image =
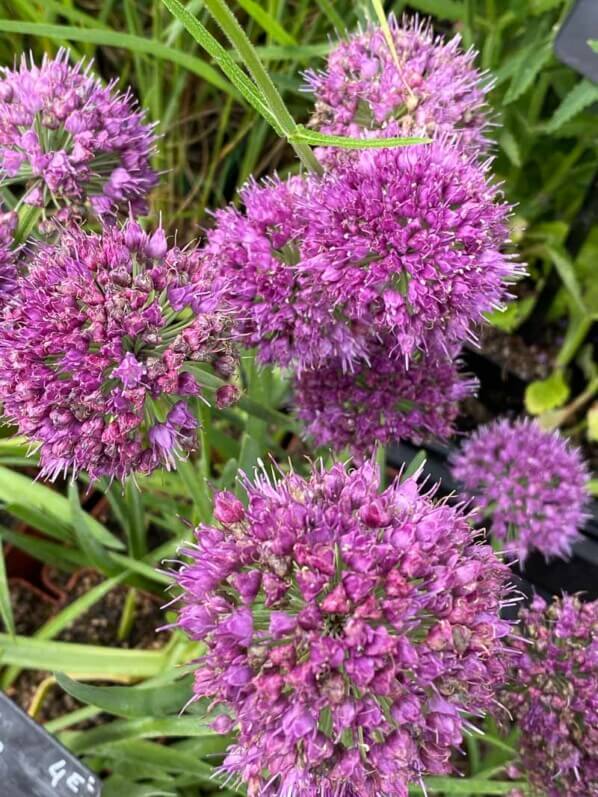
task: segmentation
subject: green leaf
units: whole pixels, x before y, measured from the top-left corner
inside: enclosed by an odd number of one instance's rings
[[[522,164],[521,154],[518,141],[517,140],[509,128],[504,128],[499,138],[499,145],[514,166],[520,168]]]
[[[564,405],[569,397],[570,391],[563,374],[562,370],[555,370],[546,380],[537,380],[529,384],[525,391],[525,405],[528,412],[533,415],[539,415],[547,411],[556,409]]]
[[[184,774],[195,776],[202,784],[213,786],[215,773],[213,768],[200,760],[193,754],[180,752],[171,746],[167,747],[153,742],[138,740],[125,740],[125,741],[99,746],[94,753],[115,760],[122,760],[142,766],[148,764],[160,767],[165,772]]]
[[[563,246],[547,244],[544,248],[547,254],[557,270],[562,281],[579,311],[585,314],[587,311],[582,296],[582,294],[573,263]]]
[[[551,10],[564,4],[565,0],[531,0],[530,5],[530,12],[534,15],[539,15]]]
[[[145,54],[157,59],[169,61],[178,64],[207,82],[237,99],[241,98],[233,86],[221,77],[217,70],[200,59],[184,51],[166,45],[157,40],[110,30],[103,27],[89,28],[0,19],[0,32],[16,33],[58,40],[90,43],[94,45],[121,48],[136,53]]]
[[[58,543],[50,542],[17,532],[12,531],[0,525],[0,536],[4,541],[29,554],[40,561],[69,573],[79,567],[84,567],[87,563],[82,552]]]
[[[69,626],[116,586],[124,580],[126,573],[117,577],[106,580],[75,600],[51,618],[34,633],[35,638],[48,640],[54,638],[63,630]],[[13,667],[8,669],[3,673],[0,683],[1,688],[5,690],[13,683],[18,676],[19,672],[18,668]]]
[[[401,481],[403,482],[414,476],[417,471],[425,464],[427,456],[426,451],[422,449],[414,455],[409,464],[401,474]]]
[[[262,7],[254,0],[238,0],[239,5],[245,10],[272,39],[282,45],[297,45],[297,41],[281,26],[279,22],[270,15],[267,10]]]
[[[522,96],[533,83],[537,76],[550,59],[552,55],[553,44],[552,39],[552,35],[548,39],[538,46],[534,47],[529,56],[522,60],[520,67],[512,79],[503,101],[503,105],[508,105]]]
[[[173,16],[182,23],[185,29],[204,50],[213,58],[247,102],[252,107],[271,124],[275,127],[276,121],[272,116],[261,93],[255,85],[234,61],[225,49],[208,31],[202,23],[198,20],[177,0],[161,0]]]
[[[71,517],[77,541],[89,564],[101,571],[109,573],[113,569],[113,565],[109,558],[106,549],[92,536],[84,513],[80,505],[79,497],[78,486],[75,482],[70,482],[68,488],[69,500],[71,508]]]
[[[576,84],[567,94],[546,124],[544,128],[545,132],[551,134],[556,132],[575,116],[590,105],[598,101],[598,86],[587,79],[583,79]]]
[[[125,718],[162,717],[177,714],[181,711],[192,695],[193,675],[186,676],[171,684],[147,687],[143,686],[133,687],[114,686],[110,687],[98,687],[80,683],[63,674],[57,674],[57,680],[64,691],[83,703],[91,705],[116,716]]]
[[[57,491],[31,479],[24,475],[0,466],[0,500],[4,501],[9,504],[18,496],[19,504],[44,513],[48,513],[60,522],[72,523],[72,508],[68,500]],[[125,548],[124,544],[92,516],[87,513],[83,513],[91,536],[106,547],[117,550],[121,550]]]
[[[6,629],[13,637],[15,634],[15,627],[9,588],[7,577],[3,549],[0,541],[0,614]]]
[[[347,28],[342,17],[334,8],[333,3],[329,0],[316,0],[316,2],[322,12],[333,26],[339,35],[344,37],[347,33]]]
[[[425,786],[428,793],[441,793],[447,797],[451,795],[461,795],[465,797],[471,797],[475,795],[482,795],[488,797],[495,795],[506,795],[519,788],[524,794],[528,794],[527,783],[520,781],[495,781],[478,778],[436,777],[429,777],[424,779]],[[409,793],[415,795],[425,794],[425,790],[418,786],[409,786]]]
[[[290,136],[290,140],[303,141],[314,146],[330,146],[348,149],[379,149],[430,143],[431,139],[423,137],[400,137],[378,138],[361,138],[331,135],[311,130],[302,125],[297,125],[296,132]]]
[[[486,321],[499,329],[512,333],[528,316],[535,305],[537,299],[536,295],[530,295],[519,300],[511,302],[507,305],[504,310],[496,310],[485,314]]]
[[[103,782],[102,797],[129,797],[178,797],[179,792],[171,790],[166,790],[158,785],[136,783],[119,775],[113,775]]]
[[[160,651],[119,649],[92,645],[49,641],[21,636],[11,637],[5,634],[0,634],[0,662],[4,665],[14,665],[22,668],[54,672],[66,672],[81,678],[108,680],[133,681],[154,676],[160,672],[165,660],[165,654]]]
[[[594,404],[589,410],[586,417],[588,425],[587,434],[588,439],[592,442],[598,442],[598,404]]]
[[[166,737],[181,737],[194,738],[196,745],[195,752],[198,757],[223,753],[231,740],[217,734],[195,716],[175,717],[164,718],[143,717],[130,720],[117,720],[88,731],[66,732],[61,735],[61,741],[73,752],[78,755],[93,752],[100,745],[132,739],[146,739]]]
[[[6,504],[5,510],[14,517],[22,521],[32,528],[36,529],[43,532],[49,536],[63,541],[72,539],[72,529],[57,518],[48,513],[31,506],[25,506],[13,503]]]

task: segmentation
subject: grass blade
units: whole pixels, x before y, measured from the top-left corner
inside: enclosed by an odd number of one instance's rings
[[[21,636],[10,637],[6,634],[0,634],[0,663],[4,665],[14,665],[22,668],[54,672],[65,672],[80,678],[132,682],[157,675],[161,670],[164,660],[164,653],[160,651],[122,649],[75,643],[49,641]]]
[[[0,19],[0,31],[5,32],[45,37],[56,40],[89,43],[93,45],[119,48],[178,64],[220,90],[224,91],[237,99],[241,99],[235,88],[218,73],[214,68],[197,57],[153,39],[115,31],[102,27],[90,28]]]
[[[270,15],[267,10],[262,7],[254,0],[238,0],[239,4],[274,41],[282,45],[287,45],[292,46],[298,44],[296,40],[281,26],[279,22]]]
[[[6,571],[4,555],[1,540],[0,542],[0,613],[6,629],[14,637],[16,632],[15,631],[14,619],[13,615],[9,588]]]
[[[301,141],[293,141],[291,138],[297,127],[281,96],[249,39],[237,19],[224,0],[205,0],[205,5],[241,57],[243,62],[252,76],[263,97],[266,102],[271,116],[276,122],[277,131],[289,140],[298,156],[309,170],[321,173],[321,167],[311,149],[308,145]]]

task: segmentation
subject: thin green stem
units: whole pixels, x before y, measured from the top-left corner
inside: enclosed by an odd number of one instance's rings
[[[310,147],[303,142],[291,140],[297,127],[279,92],[242,27],[224,0],[206,0],[205,5],[237,51],[253,77],[256,84],[268,104],[270,112],[276,120],[283,134],[290,142],[292,147],[307,169],[318,173],[322,173],[322,168]]]

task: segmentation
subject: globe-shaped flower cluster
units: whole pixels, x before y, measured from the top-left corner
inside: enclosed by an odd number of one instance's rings
[[[396,123],[399,131],[394,134],[405,136],[456,134],[460,146],[475,156],[487,149],[489,144],[485,134],[488,124],[485,96],[490,86],[486,76],[474,67],[475,50],[461,51],[459,35],[448,41],[435,35],[429,22],[405,18],[401,25],[392,14],[388,20],[395,53],[390,48],[381,26],[372,25],[340,42],[329,54],[325,70],[307,72],[308,87],[315,94],[316,106],[312,124],[323,132],[337,135],[360,136],[364,130],[376,130],[378,135],[389,135],[389,123]]]
[[[521,638],[514,641],[514,647],[520,652],[509,687],[500,697],[521,730],[518,748],[522,766],[535,794],[551,797],[587,797],[598,793],[598,694],[596,688],[598,677],[598,601],[583,604],[577,597],[565,596],[549,605],[540,597],[535,598],[530,609],[521,611]]]
[[[535,420],[523,419],[512,422],[502,419],[481,428],[468,438],[453,459],[453,475],[461,485],[463,493],[473,500],[490,520],[490,529],[493,535],[506,543],[506,549],[524,562],[531,551],[537,550],[546,557],[568,557],[579,530],[586,518],[589,473],[581,455],[559,433],[543,430]]]
[[[334,360],[317,370],[305,371],[295,378],[294,396],[298,417],[303,421],[307,433],[318,445],[340,450],[349,447],[355,457],[359,459],[370,454],[378,443],[384,444],[405,438],[418,445],[431,438],[447,439],[452,435],[460,401],[473,394],[478,382],[459,373],[458,362],[446,356],[423,355],[405,368],[403,363],[392,356],[392,349],[386,340],[370,347],[368,360],[351,372],[344,370],[341,362]]]
[[[73,65],[69,63],[69,52],[61,50],[54,59],[45,56],[40,66],[23,56],[17,69],[5,67],[0,70],[0,173],[13,189],[18,184],[23,186],[23,202],[45,208],[71,208],[89,203],[97,214],[110,213],[119,207],[145,213],[147,195],[157,182],[157,176],[150,166],[150,158],[155,146],[155,136],[151,126],[146,124],[130,93],[118,93],[113,82],[104,88],[83,62]]]
[[[256,346],[261,362],[296,365],[299,369],[321,363],[334,354],[340,353],[347,362],[363,352],[359,335],[336,318],[322,291],[316,298],[310,273],[301,274],[297,268],[306,232],[305,204],[302,199],[311,178],[292,178],[286,181],[269,180],[260,185],[252,181],[240,192],[245,208],[244,214],[232,206],[215,213],[216,225],[207,234],[207,240],[202,253],[209,271],[226,296],[229,306],[236,311],[235,337],[243,344]]]
[[[503,299],[506,283],[518,270],[501,248],[507,238],[506,219],[509,210],[496,186],[487,179],[487,171],[445,140],[427,145],[362,152],[349,162],[342,160],[322,177],[254,185],[243,193],[246,214],[231,209],[218,214],[205,253],[244,320],[240,333],[256,344],[262,361],[292,364],[299,369],[319,367],[332,357],[340,359],[346,369],[368,353],[370,342],[383,338],[407,360],[417,352],[431,348],[441,351],[471,335],[472,326]]]
[[[5,416],[17,426],[20,433],[40,445],[41,476],[53,478],[64,472],[86,470],[92,479],[105,476],[123,479],[132,471],[149,472],[159,465],[169,468],[195,445],[197,420],[188,403],[200,394],[201,366],[212,366],[224,376],[231,374],[235,362],[227,336],[227,318],[219,307],[219,295],[207,288],[196,249],[169,248],[162,228],[148,235],[132,220],[123,228],[105,227],[101,234],[87,233],[75,227],[63,233],[56,244],[39,247],[26,277],[20,277],[14,297],[7,304],[0,322],[0,396]]]
[[[385,794],[406,797],[409,784],[427,773],[447,773],[452,750],[461,745],[466,713],[477,715],[492,707],[495,688],[502,682],[508,657],[504,655],[510,626],[498,617],[508,571],[488,546],[476,543],[466,517],[459,510],[420,492],[414,478],[398,481],[380,494],[378,469],[368,462],[350,472],[338,464],[327,470],[315,468],[309,479],[291,473],[272,485],[264,475],[248,485],[248,508],[228,492],[216,495],[215,516],[219,525],[198,527],[195,544],[183,548],[190,561],[175,576],[183,592],[178,625],[206,647],[195,672],[195,698],[208,698],[219,713],[213,726],[220,732],[239,731],[223,762],[223,771],[248,783],[248,795],[310,797],[378,797]]]

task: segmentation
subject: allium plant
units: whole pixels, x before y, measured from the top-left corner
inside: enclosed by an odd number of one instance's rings
[[[406,797],[409,783],[420,780],[423,774],[449,772],[451,751],[461,745],[467,714],[478,716],[493,706],[495,689],[502,683],[508,657],[503,657],[510,626],[498,617],[508,571],[488,546],[477,543],[463,512],[420,491],[413,477],[379,492],[379,470],[369,461],[349,473],[342,465],[315,469],[307,480],[292,473],[273,486],[264,475],[247,484],[248,508],[230,493],[219,493],[214,501],[217,524],[196,529],[196,543],[182,549],[189,560],[175,576],[183,592],[178,624],[192,639],[204,642],[206,652],[197,663],[194,686],[195,699],[208,698],[217,714],[213,727],[219,732],[238,731],[221,769],[247,783],[249,797],[382,797]]]
[[[5,67],[0,70],[0,172],[5,183],[23,185],[23,201],[29,205],[51,209],[74,209],[89,203],[95,212],[101,215],[121,208],[145,213],[147,195],[157,182],[157,176],[150,166],[150,157],[156,144],[153,128],[144,121],[144,113],[138,110],[130,92],[123,94],[116,91],[114,82],[104,87],[90,72],[90,63],[69,64],[69,52],[62,49],[54,59],[45,56],[40,66],[23,56],[17,69]]]
[[[337,359],[320,368],[302,373],[295,378],[294,400],[298,417],[303,421],[307,433],[317,445],[331,447],[339,451],[348,446],[358,460],[372,452],[377,444],[406,439],[418,445],[430,438],[446,439],[453,434],[455,420],[459,411],[459,402],[475,393],[478,382],[459,373],[458,362],[445,356],[422,355],[406,368],[402,358],[393,357],[387,340],[370,345],[368,360],[357,365],[351,372],[345,370]]]
[[[75,227],[64,232],[56,244],[39,247],[27,276],[20,278],[13,300],[6,306],[0,325],[0,397],[6,417],[18,427],[19,432],[40,446],[41,476],[55,479],[61,472],[86,470],[92,479],[104,476],[122,479],[133,471],[148,472],[159,466],[169,468],[195,446],[197,422],[189,402],[200,395],[198,366],[211,364],[222,376],[230,375],[235,363],[227,336],[227,318],[218,305],[219,297],[206,287],[197,249],[169,248],[161,227],[149,236],[132,220],[122,228],[106,226],[100,234],[88,234]],[[220,397],[225,401],[233,399],[228,385]]]
[[[463,493],[472,499],[491,521],[490,530],[496,538],[505,542],[507,550],[524,562],[531,551],[538,550],[546,557],[567,557],[587,514],[589,472],[579,452],[558,433],[544,430],[533,420],[523,418],[513,422],[503,419],[480,428],[468,438],[453,459],[453,475],[461,484]]]
[[[500,698],[511,713],[521,732],[518,748],[522,767],[535,794],[551,797],[587,797],[598,794],[598,693],[596,687],[598,680],[598,601],[583,604],[577,597],[565,596],[548,606],[543,599],[536,597],[530,609],[521,611],[522,638],[513,643],[520,652],[510,685]]]
[[[365,130],[377,130],[379,135],[388,135],[388,123],[398,123],[398,136],[421,135],[458,134],[459,145],[474,155],[487,149],[489,144],[485,136],[488,124],[485,96],[490,87],[489,81],[474,65],[476,53],[473,49],[463,52],[460,47],[460,37],[456,36],[447,42],[440,36],[435,36],[429,22],[405,18],[401,25],[391,14],[389,24],[396,55],[390,49],[382,28],[372,25],[340,42],[329,54],[325,71],[307,73],[308,88],[315,94],[316,108],[312,124],[323,132],[338,135],[358,136]]]
[[[364,151],[349,162],[343,159],[321,178],[317,177],[249,186],[242,195],[246,208],[245,215],[232,208],[216,213],[217,223],[203,252],[243,319],[239,333],[258,348],[261,361],[294,364],[299,370],[320,366],[333,356],[340,359],[345,369],[367,353],[371,340],[384,338],[407,359],[422,349],[446,350],[454,341],[463,342],[484,312],[492,309],[505,297],[505,283],[519,272],[501,248],[507,237],[506,217],[509,211],[496,186],[487,179],[487,166],[479,166],[448,142],[438,141],[426,146]]]

